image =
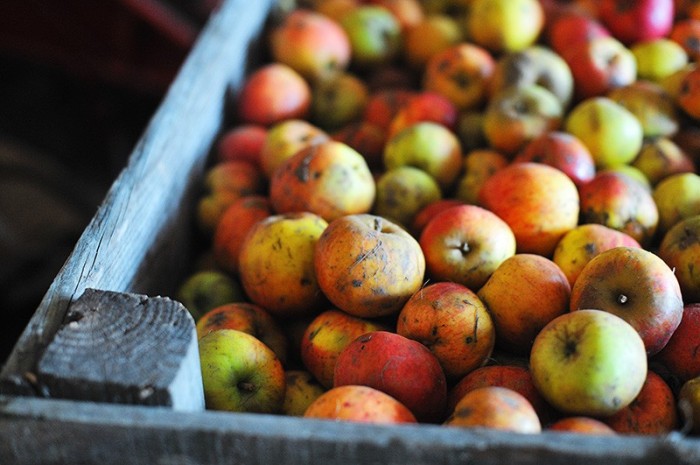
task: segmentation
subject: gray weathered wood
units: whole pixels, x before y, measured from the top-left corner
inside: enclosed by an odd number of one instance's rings
[[[39,360],[36,375],[36,387],[49,397],[105,402],[167,406],[178,410],[195,411],[205,409],[196,331],[193,319],[183,304],[165,297],[149,297],[138,294],[96,290],[88,288],[69,308],[65,324],[59,329]]]
[[[604,437],[549,432],[535,435],[527,435],[484,430],[472,430],[432,425],[381,426],[257,414],[235,414],[220,412],[183,413],[156,407],[139,407],[17,397],[0,399],[0,455],[2,462],[18,465],[79,463],[109,465],[164,464],[228,464],[345,465],[349,464],[410,465],[468,464],[491,465],[621,465],[700,464],[700,444],[697,439],[682,438],[676,433],[663,437]]]
[[[194,200],[212,142],[225,122],[226,103],[245,75],[251,54],[273,1],[227,0],[211,18],[131,156],[128,164],[112,186],[102,204],[78,241],[73,251],[47,292],[0,373],[0,391],[27,394],[34,393],[26,374],[33,372],[38,357],[63,322],[68,306],[87,288],[141,293],[149,295],[172,292],[184,274],[191,258],[191,237]]]

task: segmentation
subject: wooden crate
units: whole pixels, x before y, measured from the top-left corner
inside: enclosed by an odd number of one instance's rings
[[[34,384],[37,362],[66,320],[70,306],[89,288],[150,296],[171,295],[190,265],[193,254],[190,235],[194,201],[213,141],[224,125],[230,93],[235,92],[255,58],[265,22],[276,5],[270,0],[228,0],[215,12],[134,151],[126,168],[118,177],[22,335],[0,375],[0,464],[19,464],[249,464],[424,464],[536,465],[700,463],[700,441],[675,432],[665,437],[594,437],[546,432],[536,435],[523,435],[494,431],[447,428],[436,425],[384,426],[310,420],[276,415],[242,414],[197,410],[196,402],[183,406],[149,406],[107,402],[111,395],[108,388],[85,401],[54,398]],[[182,389],[196,391],[194,375],[189,386],[181,381],[170,386],[176,397]]]

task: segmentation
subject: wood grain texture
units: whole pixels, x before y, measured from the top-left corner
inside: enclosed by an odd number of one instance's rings
[[[73,463],[111,465],[160,464],[182,465],[207,464],[226,464],[345,465],[350,464],[405,465],[475,464],[484,465],[646,465],[669,464],[689,465],[700,463],[700,444],[697,439],[682,438],[675,433],[665,437],[637,436],[605,437],[547,432],[533,435],[426,425],[383,426],[258,414],[235,414],[220,412],[180,413],[168,409],[86,403],[23,397],[0,398],[0,455],[5,463],[20,465]]]
[[[212,143],[225,123],[227,104],[247,72],[251,54],[273,3],[269,0],[260,1],[228,0],[213,15],[133,152],[127,165],[109,190],[104,201],[87,227],[22,334],[0,373],[0,392],[22,394],[38,394],[31,383],[38,358],[63,322],[68,306],[87,288],[150,294],[171,292],[182,278],[191,259],[190,249],[194,200]]]
[[[88,289],[69,308],[65,324],[59,329],[39,360],[36,374],[38,387],[50,397],[102,402],[168,406],[178,410],[195,411],[204,409],[204,402],[196,332],[193,319],[183,304],[165,297],[149,297],[138,294]]]

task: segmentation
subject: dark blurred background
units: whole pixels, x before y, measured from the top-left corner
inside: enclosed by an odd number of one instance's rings
[[[159,104],[217,1],[209,0],[1,0],[0,5],[0,272],[0,364],[5,359],[83,230],[97,209],[111,183],[115,179]]]

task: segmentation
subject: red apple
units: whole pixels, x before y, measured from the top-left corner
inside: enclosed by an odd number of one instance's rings
[[[359,337],[346,346],[337,358],[334,373],[334,387],[346,385],[363,385],[375,388],[393,397],[407,407],[420,422],[439,422],[444,419],[447,393],[447,385],[445,375],[437,358],[426,346],[419,342],[392,332],[384,331],[373,331]]]
[[[673,25],[675,12],[674,0],[637,0],[633,1],[623,0],[601,0],[599,10],[600,18],[613,35],[626,44],[630,44],[666,36],[670,31]]]
[[[570,303],[570,311],[582,309],[599,309],[619,316],[635,328],[644,342],[648,355],[656,354],[665,346],[680,323],[683,312],[683,302],[678,281],[673,271],[659,256],[645,249],[632,247],[616,247],[605,251],[591,259],[581,271],[572,289]]]
[[[655,359],[664,365],[668,370],[679,382],[683,383],[700,375],[700,303],[691,303],[685,305],[680,324],[664,348],[656,354]]]
[[[590,15],[579,13],[570,13],[556,17],[548,26],[546,30],[546,37],[549,44],[557,53],[561,54],[573,47],[599,37],[609,37],[610,33],[604,25],[597,19]]]
[[[417,423],[416,419],[408,408],[392,397],[379,390],[367,386],[347,385],[332,388],[322,394],[311,403],[304,412],[304,418],[308,418],[378,424]]]

